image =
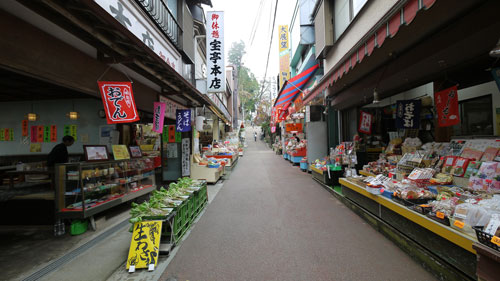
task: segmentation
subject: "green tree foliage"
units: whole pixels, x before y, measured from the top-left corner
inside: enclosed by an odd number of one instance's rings
[[[257,96],[259,88],[259,84],[253,73],[246,67],[242,63],[242,59],[246,52],[245,49],[245,45],[243,41],[233,42],[229,51],[229,56],[228,60],[231,64],[235,65],[238,72],[238,91],[240,100],[243,107],[246,113],[245,115],[248,121],[249,120],[251,112],[255,112],[258,101]]]

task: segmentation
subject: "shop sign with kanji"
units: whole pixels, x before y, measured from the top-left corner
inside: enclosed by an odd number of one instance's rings
[[[179,132],[187,132],[191,131],[191,109],[188,109],[184,110],[177,110],[176,113],[176,131]]]
[[[452,126],[460,123],[458,101],[458,97],[457,86],[454,86],[439,92],[434,93],[434,99],[436,107],[438,118],[438,126],[443,127]]]
[[[371,127],[372,123],[373,115],[369,113],[361,111],[360,114],[360,118],[358,130],[359,132],[367,134],[371,134]]]
[[[396,114],[396,128],[401,129],[418,129],[420,125],[420,118],[421,100],[401,100],[397,101]]]
[[[121,123],[128,123],[140,120],[136,107],[133,95],[131,82],[120,82],[98,81],[99,88],[104,106],[105,111],[108,124]]]
[[[206,37],[207,41],[206,44],[207,52],[207,92],[211,93],[216,92],[225,92],[226,83],[225,72],[224,38],[224,12],[220,11],[211,11],[207,13],[207,33]]]
[[[153,131],[161,134],[163,131],[163,127],[165,115],[165,107],[166,107],[165,103],[159,102],[154,102],[154,110],[153,127],[152,129]]]
[[[134,272],[137,268],[149,268],[151,271],[157,265],[159,252],[159,248],[162,224],[162,221],[142,221],[144,222],[135,223],[128,257],[126,267],[130,272]]]

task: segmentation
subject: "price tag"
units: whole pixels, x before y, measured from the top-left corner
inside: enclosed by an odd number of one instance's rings
[[[454,227],[455,226],[461,229],[463,228],[465,224],[464,223],[464,222],[456,220],[454,223]]]
[[[148,269],[148,271],[153,271],[155,267],[155,265],[153,264],[149,264]]]
[[[496,236],[493,236],[491,240],[491,242],[499,246],[500,246],[500,237]]]
[[[135,272],[135,267],[136,266],[132,265],[129,267],[129,271],[127,272],[131,273]]]
[[[424,204],[418,206],[425,208],[431,207],[429,206],[431,205]]]
[[[444,219],[445,217],[444,213],[440,212],[436,212],[436,217],[441,218],[439,219]]]

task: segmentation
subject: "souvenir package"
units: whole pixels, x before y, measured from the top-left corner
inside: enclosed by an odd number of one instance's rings
[[[481,206],[474,204],[467,203],[463,203],[456,206],[454,214],[454,219],[461,221],[470,226],[485,226],[491,218],[491,211],[489,211],[485,208]]]
[[[478,172],[482,162],[476,161],[470,161],[466,171],[464,175],[464,177],[469,178],[472,176],[476,175]]]
[[[493,161],[495,158],[499,150],[498,148],[492,147],[488,147],[485,151],[481,159],[481,161]]]
[[[486,233],[491,234],[489,235],[500,237],[500,213],[494,213],[496,214],[492,214],[490,219],[483,231]]]
[[[457,157],[458,156],[446,156],[444,162],[442,172],[445,173],[452,174],[453,170],[453,165],[454,167]]]
[[[495,178],[498,174],[497,170],[498,166],[498,162],[483,162],[480,167],[479,171],[478,172],[478,176],[482,178],[486,178],[491,179]]]
[[[432,207],[432,211],[435,213],[440,212],[449,217],[449,216],[453,215],[456,206],[458,201],[458,198],[448,198],[444,200],[438,200],[432,201],[428,204]]]
[[[461,157],[471,159],[478,161],[480,160],[483,155],[483,152],[469,147],[465,147],[462,152]]]
[[[453,175],[456,176],[462,177],[465,173],[468,165],[469,163],[469,159],[460,157],[458,158],[457,158],[453,167]]]
[[[443,185],[450,184],[453,182],[453,178],[451,175],[442,173],[439,173],[434,176],[434,177],[430,179],[430,183],[434,184]]]
[[[431,179],[434,174],[434,170],[429,168],[415,168],[410,174],[408,177],[409,179],[414,180],[427,180]]]

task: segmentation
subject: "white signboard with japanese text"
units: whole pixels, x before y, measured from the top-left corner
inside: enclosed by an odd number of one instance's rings
[[[112,16],[153,51],[177,72],[182,75],[182,62],[180,53],[176,51],[175,47],[168,42],[164,35],[159,32],[157,28],[137,5],[133,3],[135,1],[119,0],[95,0],[96,3]]]
[[[207,13],[207,34],[206,36],[207,40],[206,44],[207,50],[207,92],[211,93],[218,92],[225,92],[226,87],[225,68],[224,41],[224,12],[220,11],[211,11]]]
[[[165,103],[165,117],[170,119],[175,120],[176,118],[176,110],[179,109],[186,109],[186,107],[180,104],[173,101],[162,96],[159,97],[160,102]]]
[[[182,152],[181,156],[182,164],[182,176],[190,176],[190,139],[188,138],[183,138],[181,143],[182,147]]]

